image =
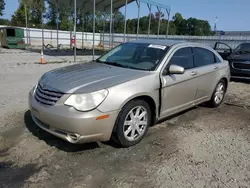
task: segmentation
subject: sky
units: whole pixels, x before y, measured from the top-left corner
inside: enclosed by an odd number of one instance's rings
[[[200,19],[208,20],[213,29],[216,18],[218,16],[217,27],[218,30],[231,31],[250,31],[250,20],[249,22],[250,16],[249,12],[250,4],[250,0],[153,0],[156,2],[167,5],[171,6],[171,18],[177,12],[181,13],[184,18],[194,17]],[[18,6],[18,0],[5,0],[6,5],[3,18],[7,18],[10,19],[12,14],[14,13]],[[129,3],[127,11],[128,18],[132,18],[137,17],[138,13],[137,4],[134,2],[130,4]],[[144,16],[148,14],[148,9],[146,4],[142,3],[141,8],[141,16]],[[155,6],[152,11],[156,12],[157,10]],[[124,13],[124,9],[120,10]]]

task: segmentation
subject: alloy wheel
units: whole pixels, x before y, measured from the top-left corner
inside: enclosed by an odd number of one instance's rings
[[[216,89],[215,95],[214,96],[214,100],[216,104],[222,103],[220,102],[223,100],[225,91],[225,88],[223,83],[221,83],[219,84],[218,85]]]
[[[148,124],[148,114],[146,109],[142,106],[136,106],[138,107],[134,107],[128,114],[125,119],[123,127],[123,130],[125,138],[129,141],[134,141],[140,138],[144,133]]]

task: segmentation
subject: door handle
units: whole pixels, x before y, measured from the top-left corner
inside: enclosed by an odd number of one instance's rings
[[[214,66],[214,68],[216,71],[219,67],[218,66]]]
[[[198,74],[197,72],[192,71],[191,74],[191,76],[194,76]]]

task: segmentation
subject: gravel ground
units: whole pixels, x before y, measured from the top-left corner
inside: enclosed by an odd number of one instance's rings
[[[142,142],[133,147],[123,149],[117,148],[115,144],[110,142],[99,144],[95,143],[80,145],[71,145],[48,134],[35,126],[29,115],[27,100],[28,92],[43,73],[58,67],[70,65],[66,63],[41,65],[34,63],[40,58],[38,53],[21,53],[17,51],[14,53],[0,53],[0,82],[1,88],[0,101],[0,187],[47,187],[72,187],[76,188],[89,187],[122,187],[126,188],[135,187],[149,188],[154,187],[234,187],[250,187],[250,84],[240,82],[231,82],[225,101],[218,109],[212,109],[201,106],[194,108],[169,119],[151,128],[148,134]],[[45,58],[57,61],[58,57],[50,56]],[[92,58],[81,56],[82,60]],[[66,59],[73,57],[62,57]]]

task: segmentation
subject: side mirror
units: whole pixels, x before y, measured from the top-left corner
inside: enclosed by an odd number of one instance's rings
[[[176,65],[172,64],[174,65],[170,65],[169,70],[169,72],[168,70],[169,74],[184,74],[185,72],[185,71],[184,67]]]

